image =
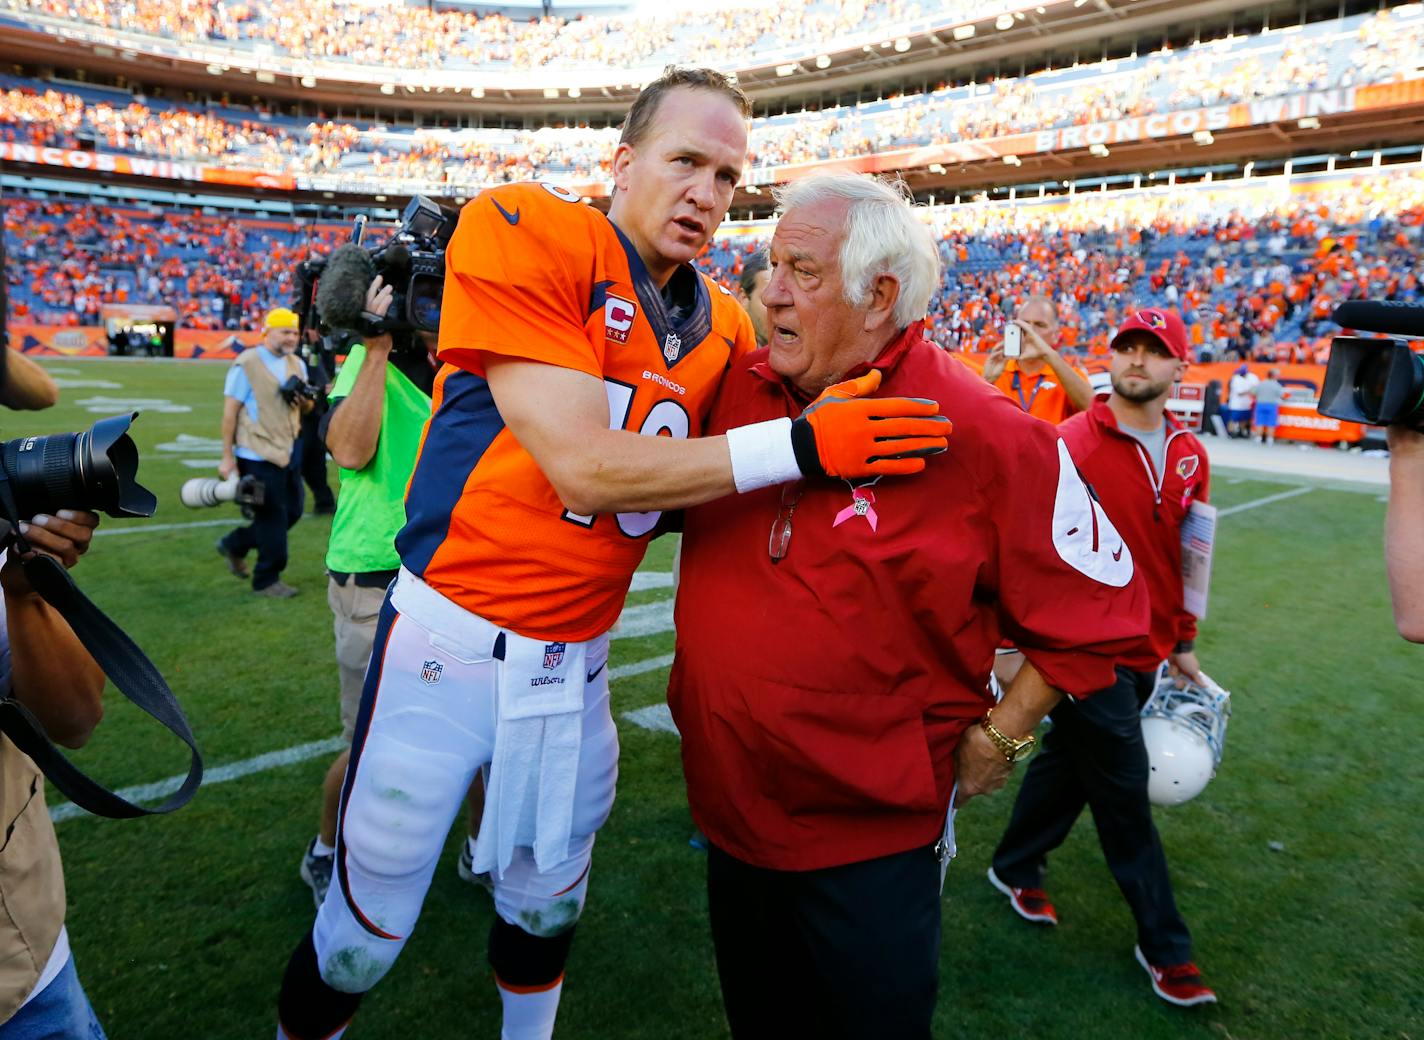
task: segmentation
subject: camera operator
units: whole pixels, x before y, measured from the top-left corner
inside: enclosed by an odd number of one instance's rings
[[[1401,636],[1412,642],[1424,644],[1424,518],[1424,453],[1424,433],[1404,425],[1392,425],[1386,428],[1390,453],[1390,489],[1386,521],[1386,563],[1396,625]]]
[[[6,912],[0,916],[0,1036],[102,1038],[104,1034],[77,977],[64,924],[66,899],[59,848],[44,798],[45,781],[35,762],[0,735],[0,807],[6,838],[0,853],[0,901]],[[70,748],[83,747],[102,717],[103,673],[65,621],[31,587],[12,549],[0,570],[3,608],[0,612],[0,684],[35,715],[53,741]],[[92,512],[59,510],[53,516],[39,515],[21,527],[30,544],[72,568],[88,547],[99,518]]]
[[[386,592],[400,565],[393,538],[405,522],[404,497],[419,449],[422,430],[430,414],[435,366],[431,360],[432,334],[403,332],[370,335],[352,346],[330,392],[329,410],[322,419],[320,434],[340,470],[341,492],[333,519],[326,564],[329,572],[328,601],[334,616],[335,647],[340,679],[340,712],[344,739],[350,744],[376,631],[377,618]],[[325,775],[319,832],[306,849],[300,872],[320,906],[331,880],[340,791],[350,750],[342,751]],[[365,291],[364,310],[377,317],[387,314],[394,292],[378,274]]]
[[[257,477],[264,489],[263,503],[254,507],[251,524],[235,529],[216,543],[232,574],[242,578],[249,576],[245,556],[255,548],[258,562],[251,574],[253,592],[275,598],[291,598],[298,590],[278,580],[287,563],[287,532],[302,515],[303,491],[298,458],[294,458],[294,448],[299,440],[301,415],[314,407],[314,389],[307,385],[307,366],[295,353],[299,343],[299,316],[285,308],[275,308],[265,318],[263,344],[243,351],[229,370],[225,384],[222,429],[223,454],[218,473],[225,480],[235,471]]]

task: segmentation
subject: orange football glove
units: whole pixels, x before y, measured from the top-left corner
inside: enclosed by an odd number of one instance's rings
[[[881,373],[874,368],[864,376],[828,387],[792,424],[792,444],[798,466],[807,477],[857,478],[916,473],[925,468],[925,457],[947,450],[947,438],[952,431],[952,422],[938,413],[937,401],[909,398],[866,398],[880,386]]]

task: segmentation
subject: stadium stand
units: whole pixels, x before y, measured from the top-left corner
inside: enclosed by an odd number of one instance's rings
[[[718,3],[714,8],[698,5],[634,16],[573,19],[552,16],[517,22],[503,15],[431,10],[397,3],[279,0],[252,0],[240,4],[195,0],[177,4],[163,0],[131,0],[120,5],[93,0],[11,0],[13,8],[181,42],[220,42],[239,54],[268,50],[298,58],[315,58],[394,68],[507,68],[516,70],[680,62],[715,63],[794,45],[810,47],[839,39],[867,25],[889,28],[934,16],[946,22],[981,13],[987,5],[1005,11],[1031,6],[1020,2],[988,5],[969,0],[854,0],[832,3],[816,0]]]
[[[1334,304],[1353,297],[1422,300],[1420,250],[1424,243],[1424,176],[1418,171],[1389,176],[1351,177],[1320,185],[1303,198],[1282,194],[1279,185],[1092,193],[1072,198],[939,207],[933,213],[946,275],[931,305],[931,336],[948,350],[985,351],[999,341],[1005,318],[1027,295],[1046,294],[1057,302],[1067,351],[1105,357],[1110,336],[1130,310],[1155,304],[1182,310],[1198,353],[1204,357],[1324,362],[1334,325],[1326,325]],[[726,230],[703,257],[704,270],[725,284],[733,284],[747,255],[766,246],[761,227]]]
[[[1329,340],[1323,325],[1335,303],[1353,297],[1424,299],[1419,280],[1424,229],[1424,173],[1417,168],[1337,177],[1292,194],[1277,184],[1202,185],[934,208],[933,214],[947,274],[932,306],[932,335],[945,348],[978,352],[997,342],[1006,312],[1027,294],[1047,293],[1057,300],[1069,350],[1104,355],[1109,334],[1129,307],[1163,304],[1182,308],[1199,351],[1218,357],[1245,356],[1274,360],[1322,360]],[[190,208],[136,209],[22,199],[7,203],[5,229],[15,318],[61,326],[93,324],[104,301],[176,306],[187,328],[252,330],[268,307],[290,300],[294,264],[343,240],[348,227],[219,216]],[[747,255],[765,245],[765,224],[726,226],[701,260],[704,270],[725,284],[733,284]]]
[[[309,256],[324,253],[349,234],[347,226],[309,225],[217,216],[191,208],[141,209],[11,198],[4,208],[11,318],[18,321],[72,326],[97,324],[104,303],[166,304],[175,308],[184,327],[196,329],[249,329],[258,327],[266,309],[291,301],[295,264]]]
[[[1424,46],[1424,20],[1415,4],[1412,15],[1395,9],[1308,24],[1294,32],[1240,37],[1180,52],[1165,51],[983,84],[941,88],[927,94],[893,97],[862,105],[765,117],[753,121],[750,143],[753,168],[883,153],[896,149],[994,137],[1369,83],[1392,83],[1414,73]],[[0,76],[0,141],[202,161],[290,173],[339,175],[345,181],[399,192],[403,183],[440,184],[470,192],[491,184],[536,177],[570,183],[606,180],[618,131],[559,126],[527,131],[493,129],[431,130],[297,118],[228,105],[184,106],[120,91]]]

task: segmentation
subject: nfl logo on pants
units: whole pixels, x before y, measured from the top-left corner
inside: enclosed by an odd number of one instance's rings
[[[546,644],[544,651],[543,667],[547,670],[552,670],[558,667],[563,659],[566,643],[562,642]]]

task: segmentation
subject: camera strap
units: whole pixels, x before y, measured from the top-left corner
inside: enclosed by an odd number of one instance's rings
[[[109,679],[123,695],[173,733],[191,749],[189,771],[179,788],[160,804],[151,808],[133,804],[90,778],[70,762],[51,741],[34,715],[12,696],[0,700],[0,729],[19,749],[31,757],[54,786],[78,806],[94,814],[111,818],[129,818],[170,812],[186,804],[197,791],[203,776],[202,760],[184,712],[161,674],[134,641],[80,591],[64,567],[52,557],[37,553],[21,565],[34,591],[63,617]],[[0,483],[0,502],[14,515],[12,496],[7,483]],[[23,554],[31,550],[15,525],[16,549]]]

